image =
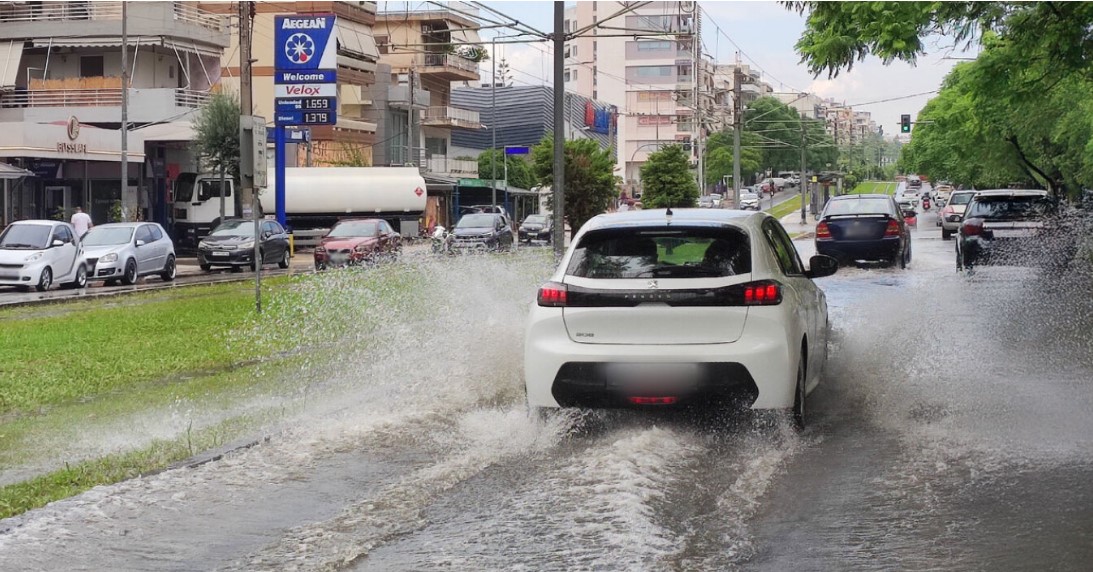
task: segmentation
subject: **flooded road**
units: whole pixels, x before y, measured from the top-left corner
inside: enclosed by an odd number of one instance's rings
[[[397,312],[385,313],[379,303],[388,293],[356,290],[350,278],[334,276],[306,283],[300,299],[314,307],[314,323],[296,325],[302,338],[320,335],[334,320],[361,324],[338,350],[301,369],[297,393],[260,399],[282,399],[296,410],[267,443],[195,468],[172,471],[104,487],[0,523],[0,570],[590,570],[1085,569],[1093,554],[1093,328],[1088,274],[1050,282],[1020,269],[986,268],[969,277],[955,273],[952,250],[927,215],[920,218],[909,269],[848,269],[820,281],[828,296],[833,328],[828,371],[822,384],[810,397],[811,427],[802,434],[751,419],[682,419],[670,415],[617,412],[569,415],[543,422],[525,416],[521,375],[524,316],[537,286],[551,271],[549,258],[533,248],[512,256],[406,260],[407,271],[423,277]],[[803,241],[797,245],[806,259],[813,247]]]

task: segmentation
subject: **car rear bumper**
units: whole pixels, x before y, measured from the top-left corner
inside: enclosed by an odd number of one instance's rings
[[[816,240],[816,247],[817,253],[841,259],[887,260],[893,258],[899,253],[900,243],[899,237],[894,237],[873,240],[853,241],[827,240]]]
[[[525,380],[528,402],[533,407],[630,407],[629,397],[652,396],[646,384],[632,385],[607,373],[612,364],[639,366],[696,364],[701,373],[691,384],[670,385],[661,391],[677,399],[673,406],[720,406],[733,404],[754,409],[781,409],[793,406],[798,352],[792,351],[782,319],[750,312],[741,338],[731,343],[661,345],[576,343],[568,337],[560,309],[534,307],[525,340]]]

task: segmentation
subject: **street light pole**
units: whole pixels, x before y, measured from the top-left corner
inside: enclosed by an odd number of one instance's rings
[[[564,50],[565,44],[564,19],[565,1],[555,0],[554,4],[553,61],[554,66],[553,90],[554,115],[553,128],[554,155],[553,174],[553,216],[554,220],[553,247],[556,260],[560,260],[564,252],[564,182],[565,169],[564,158],[565,144],[564,131],[564,84],[563,80],[564,68]]]
[[[497,129],[496,85],[496,35],[492,40],[492,48],[491,59],[492,63],[491,80],[491,96],[492,120],[491,130],[492,134],[491,153],[491,206],[496,206],[497,202],[496,191],[496,171]]]

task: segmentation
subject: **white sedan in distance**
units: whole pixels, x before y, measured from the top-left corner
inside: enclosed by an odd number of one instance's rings
[[[828,317],[826,297],[812,279],[833,274],[839,266],[832,257],[813,256],[806,270],[784,228],[768,213],[701,209],[655,210],[598,215],[581,227],[552,279],[541,287],[530,312],[525,341],[525,382],[529,409],[538,413],[553,408],[732,407],[791,411],[795,427],[805,426],[805,396],[818,385],[826,360]]]

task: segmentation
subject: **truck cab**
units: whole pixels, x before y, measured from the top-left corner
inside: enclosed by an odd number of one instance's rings
[[[179,242],[196,244],[200,239],[208,234],[220,221],[220,176],[215,174],[181,173],[174,183],[172,210],[174,235]],[[226,178],[224,182],[224,212],[226,218],[236,217],[235,196],[237,185],[232,179]]]

